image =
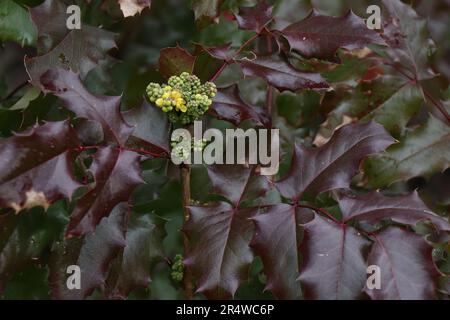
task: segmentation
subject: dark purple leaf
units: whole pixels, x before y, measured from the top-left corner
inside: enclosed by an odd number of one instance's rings
[[[301,250],[303,255],[303,261],[299,278],[303,286],[305,299],[329,299],[350,300],[361,298],[363,289],[367,278],[365,260],[362,253],[364,248],[371,243],[354,229],[349,227],[344,224],[339,224],[317,215],[313,221],[305,225],[304,237]]]
[[[156,224],[153,218],[148,214],[139,216],[135,213],[132,213],[126,234],[126,245],[113,263],[106,285],[105,292],[107,298],[117,298],[126,299],[130,292],[137,288],[147,288],[150,281],[150,273],[152,265],[163,256],[162,247],[162,243],[164,234],[163,230],[163,225]]]
[[[268,82],[271,85],[282,91],[287,90],[295,91],[301,89],[324,89],[329,87],[325,80],[321,76],[319,73],[300,71],[296,69],[287,62],[273,57],[261,57],[253,60],[247,59],[242,59],[237,61],[241,66],[245,76],[257,76],[262,78]]]
[[[303,20],[290,25],[279,32],[289,43],[291,49],[306,57],[325,58],[329,58],[333,56],[339,48],[353,49],[365,47],[369,44],[384,44],[383,39],[375,31],[368,29],[363,20],[350,11],[344,17],[334,17],[321,15],[313,11],[308,17]]]
[[[99,65],[99,62],[106,58],[106,52],[115,47],[116,45],[114,40],[115,34],[99,28],[86,25],[82,25],[80,29],[75,29],[71,30],[66,27],[66,20],[68,16],[66,12],[66,6],[59,1],[47,0],[42,4],[34,8],[30,9],[31,16],[38,29],[38,46],[39,56],[24,59],[27,71],[34,86],[40,87],[40,79],[43,74],[49,70],[57,68],[69,69],[80,74],[83,79],[91,69]]]
[[[59,69],[46,72],[41,78],[41,82],[45,91],[52,93],[61,99],[66,107],[80,117],[99,122],[103,128],[106,140],[110,142],[115,142],[120,145],[124,145],[134,128],[125,122],[120,111],[120,101],[121,97],[99,96],[95,96],[86,90],[78,75],[72,72]]]
[[[90,169],[95,180],[95,186],[79,199],[75,208],[71,215],[71,219],[66,232],[67,236],[80,236],[93,231],[103,217],[107,217],[115,206],[121,202],[127,202],[132,192],[136,186],[143,182],[140,173],[139,155],[133,152],[122,150],[118,148],[105,147],[98,150],[94,157],[94,161]]]
[[[29,9],[31,18],[38,30],[38,41],[37,45],[38,49],[38,53],[42,54],[49,51],[64,39],[64,38],[71,30],[65,28],[66,24],[67,16],[66,12],[67,8],[65,4],[61,1],[55,0],[46,0],[40,5]]]
[[[337,130],[326,144],[319,148],[306,148],[299,146],[295,147],[290,170],[286,176],[276,184],[279,191],[285,197],[291,199],[295,202],[306,192],[316,194],[338,188],[345,188],[349,187],[352,177],[359,171],[361,161],[368,155],[383,151],[386,147],[393,143],[394,139],[388,134],[382,126],[373,122],[346,125]]]
[[[247,279],[249,267],[254,258],[249,244],[253,234],[253,224],[249,218],[256,213],[257,208],[240,208],[240,203],[246,200],[255,199],[267,190],[268,185],[265,177],[255,175],[254,167],[247,168],[241,165],[216,165],[208,168],[208,172],[214,188],[214,192],[228,198],[232,204],[222,202],[209,206],[189,206],[191,217],[183,229],[189,237],[191,247],[185,260],[185,264],[192,267],[195,275],[198,280],[198,286],[197,290],[212,298],[229,298],[233,296],[240,284]]]
[[[271,6],[264,0],[260,0],[256,6],[248,8],[249,7],[241,7],[239,10],[239,14],[235,14],[236,20],[240,29],[248,30],[252,30],[259,33],[271,22],[273,18],[272,16],[273,6]]]
[[[80,145],[76,134],[70,126],[68,121],[62,122],[50,122],[40,126],[36,126],[25,132],[19,133],[12,137],[0,140],[0,207],[11,207],[17,212],[24,209],[36,206],[41,206],[47,209],[51,202],[64,198],[70,198],[75,190],[82,185],[75,179],[72,172],[71,163],[74,157],[72,151]]]
[[[198,207],[194,206],[188,207],[192,217],[184,229],[189,236],[193,245],[184,262],[187,265],[192,267],[194,273],[198,279],[198,286],[197,290],[212,298],[228,298],[233,296],[240,284],[248,278],[249,267],[253,260],[253,255],[249,245],[253,232],[253,224],[249,219],[254,213],[255,209],[250,208],[244,209],[237,209],[226,203],[221,203],[214,206]]]
[[[298,280],[299,274],[299,248],[303,232],[297,216],[295,207],[287,204],[280,204],[267,207],[265,213],[260,214],[253,218],[256,226],[255,234],[250,245],[261,258],[264,265],[264,272],[267,278],[266,290],[270,290],[278,299],[298,299],[302,296],[300,284]]]
[[[212,57],[219,60],[228,61],[232,60],[234,57],[234,52],[231,48],[231,43],[228,43],[223,45],[214,47],[206,47],[201,45],[197,45],[199,46],[197,50],[201,49],[202,50],[206,52]]]
[[[376,190],[366,194],[353,197],[344,196],[339,199],[340,207],[345,221],[353,220],[360,221],[377,222],[383,219],[391,219],[396,222],[414,226],[419,220],[428,220],[435,224],[439,229],[443,230],[450,231],[450,224],[443,218],[435,214],[425,205],[416,192],[409,195],[403,196],[388,197],[383,195]]]
[[[213,100],[213,103],[210,109],[219,119],[223,119],[229,121],[238,127],[245,120],[253,120],[257,125],[268,126],[270,122],[270,120],[267,115],[265,109],[247,104],[240,96],[237,85],[232,85],[228,87],[219,88],[217,93]]]
[[[195,57],[181,47],[177,46],[178,47],[172,47],[161,49],[158,63],[158,67],[161,74],[167,78],[173,75],[178,75],[184,72],[192,73],[194,68],[195,61]]]
[[[146,151],[163,155],[171,153],[168,143],[169,139],[169,125],[167,117],[161,110],[147,103],[144,98],[144,102],[139,106],[123,113],[123,117],[127,123],[134,126],[134,130],[127,142],[127,145],[137,149],[142,149]]]
[[[117,255],[126,244],[125,236],[126,218],[128,209],[126,204],[118,204],[114,209],[109,217],[104,217],[94,233],[89,234],[82,238],[73,238],[69,239],[64,242],[56,243],[51,255],[49,265],[49,281],[52,297],[58,299],[83,299],[91,295],[94,290],[104,284],[108,273],[110,263]],[[67,268],[74,265],[79,266],[81,273],[81,288],[69,290],[67,286],[67,279],[71,275],[67,273]]]
[[[396,227],[392,227],[385,230],[375,236],[376,242],[373,246],[368,258],[368,265],[375,265],[379,267],[381,278],[381,289],[365,289],[366,293],[373,299],[390,300],[398,299],[411,300],[427,300],[436,298],[435,284],[439,274],[432,260],[431,252],[432,248],[422,237],[413,233]]]

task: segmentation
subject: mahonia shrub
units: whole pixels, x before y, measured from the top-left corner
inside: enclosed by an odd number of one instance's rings
[[[321,0],[319,9],[311,6],[310,1],[279,0],[265,1],[198,0],[194,1],[76,1],[82,13],[80,26],[69,29],[67,6],[75,2],[59,0],[4,0],[0,2],[0,42],[0,234],[0,295],[5,298],[53,299],[218,299],[448,299],[450,294],[449,189],[450,181],[449,50],[447,4],[440,1],[418,1],[415,6],[399,0],[380,0],[380,27],[367,28],[373,18],[367,10],[370,1]],[[207,138],[173,139],[170,134],[180,127],[192,132],[197,120],[205,129],[279,129],[280,167],[274,176],[261,176],[261,164],[174,164],[173,158],[185,160],[215,143]],[[70,280],[80,270],[80,284]]]

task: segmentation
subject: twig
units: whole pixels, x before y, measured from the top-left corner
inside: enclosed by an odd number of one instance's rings
[[[184,222],[188,221],[190,217],[188,206],[190,205],[190,176],[191,170],[190,165],[184,164],[180,166],[180,171],[182,187],[182,194],[183,214]],[[183,281],[185,298],[189,300],[193,299],[193,291],[192,272],[189,266],[185,266],[184,269]],[[188,251],[189,245],[189,240],[186,234],[183,232],[183,241],[184,251],[185,255]]]

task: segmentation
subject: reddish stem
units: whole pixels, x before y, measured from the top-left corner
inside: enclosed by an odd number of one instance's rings
[[[183,212],[184,222],[188,221],[190,217],[188,206],[190,205],[190,175],[191,171],[189,165],[184,164],[180,166],[180,173],[182,185],[182,192]],[[193,288],[192,273],[191,268],[185,265],[183,278],[184,292],[185,298],[189,300],[193,299]],[[186,234],[187,233],[183,233],[183,245],[185,255],[188,251],[189,245],[189,240]]]
[[[335,222],[336,223],[340,225],[344,223],[338,220],[332,215],[325,210],[321,208],[316,207],[311,205],[303,204],[297,204],[296,206],[298,207],[307,208],[317,212],[319,212]]]
[[[245,42],[237,49],[233,55],[233,59],[245,48],[250,44],[256,39],[259,37],[259,34],[256,34],[253,36]],[[230,64],[234,62],[232,59],[228,61],[225,61],[219,69],[213,76],[210,80],[212,82],[214,82],[220,75],[229,63]]]

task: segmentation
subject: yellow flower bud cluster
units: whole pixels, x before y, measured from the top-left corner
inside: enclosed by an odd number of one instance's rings
[[[161,93],[160,97],[156,98],[153,102],[151,98],[150,97],[150,101],[155,103],[159,107],[165,112],[173,111],[174,107],[176,111],[186,112],[187,108],[186,103],[181,92],[176,89],[174,89],[170,86],[164,86]]]
[[[167,113],[170,121],[175,123],[179,122],[183,124],[188,124],[201,117],[208,109],[212,103],[212,99],[215,95],[217,91],[215,84],[210,82],[201,83],[199,78],[186,72],[184,72],[178,76],[171,76],[167,84],[162,85],[155,83],[150,83],[146,90],[149,101],[153,103]]]

